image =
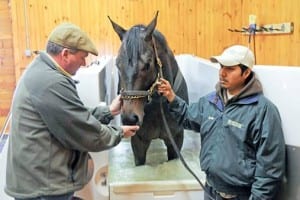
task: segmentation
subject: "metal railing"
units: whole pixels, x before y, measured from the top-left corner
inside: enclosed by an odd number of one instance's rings
[[[1,128],[0,137],[0,154],[2,151],[4,146],[6,141],[7,141],[8,135],[9,134],[5,134],[7,129],[8,128],[11,117],[11,111],[9,111],[9,112],[4,123],[4,125],[2,129]]]

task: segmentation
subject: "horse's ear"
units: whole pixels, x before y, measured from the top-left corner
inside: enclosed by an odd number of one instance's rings
[[[109,16],[108,17],[109,19],[113,27],[113,28],[118,35],[121,41],[123,40],[123,37],[127,31],[128,30],[126,30],[119,25],[114,22],[114,20],[113,22]]]
[[[157,22],[158,12],[160,11],[157,11],[155,16],[154,18],[146,28],[145,41],[150,41],[152,38],[152,34],[155,29]]]

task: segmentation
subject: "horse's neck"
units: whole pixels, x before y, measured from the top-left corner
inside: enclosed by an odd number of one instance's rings
[[[153,51],[156,51],[160,60],[162,64],[163,70],[162,68],[163,73],[163,77],[166,79],[173,85],[175,82],[176,77],[179,71],[179,68],[177,62],[173,53],[167,44],[168,43],[164,44],[165,43],[158,41],[160,40],[156,38],[155,40],[156,44],[155,46],[156,50]],[[158,71],[160,66],[158,64],[159,61],[157,61],[157,63]]]
[[[176,77],[179,71],[178,65],[176,61],[174,56],[170,50],[169,50],[167,54],[165,54],[167,59],[165,59],[165,63],[162,64],[165,65],[167,74],[168,74],[168,78],[167,79],[172,82],[172,86],[174,84],[175,80]]]

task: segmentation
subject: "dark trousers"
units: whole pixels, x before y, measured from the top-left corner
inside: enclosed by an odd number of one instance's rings
[[[226,199],[220,196],[217,191],[213,188],[209,186],[206,183],[205,187],[204,196],[204,200],[249,200],[250,195],[238,195],[237,197]]]
[[[73,200],[73,197],[74,193],[72,192],[73,193],[69,193],[61,195],[46,196],[42,196],[33,198],[19,199],[21,198],[15,198],[15,200]]]

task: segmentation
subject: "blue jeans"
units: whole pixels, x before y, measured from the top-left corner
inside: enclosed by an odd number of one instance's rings
[[[72,193],[69,193],[61,195],[55,195],[47,196],[43,196],[32,198],[24,198],[26,199],[15,198],[15,200],[72,200],[74,193],[75,192],[70,192]]]

